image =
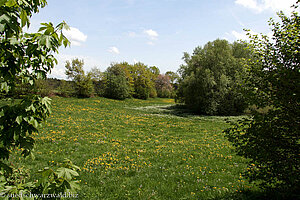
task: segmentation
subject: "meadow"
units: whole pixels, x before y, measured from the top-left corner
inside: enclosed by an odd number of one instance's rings
[[[200,116],[189,114],[184,110],[176,107],[173,99],[151,99],[147,100],[127,99],[123,101],[112,100],[103,98],[92,98],[84,99],[55,97],[52,101],[52,114],[40,130],[40,134],[35,134],[36,145],[34,154],[36,160],[19,158],[20,165],[25,165],[35,171],[42,169],[46,166],[54,167],[59,163],[68,158],[81,168],[80,175],[81,190],[79,192],[79,199],[228,199],[246,199],[245,191],[256,191],[255,187],[244,180],[241,174],[246,167],[245,159],[236,156],[229,142],[225,139],[222,131],[229,125],[224,121],[228,117]],[[241,117],[229,117],[232,121]]]

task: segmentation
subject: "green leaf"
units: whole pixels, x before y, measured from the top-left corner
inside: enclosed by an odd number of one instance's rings
[[[21,22],[21,27],[24,27],[27,23],[29,27],[29,20],[27,14],[27,12],[23,9],[22,8],[20,16]]]
[[[58,177],[59,178],[65,178],[67,180],[72,180],[72,175],[75,176],[79,176],[79,174],[75,171],[71,169],[65,168],[62,167],[62,168],[57,169]]]
[[[26,108],[26,111],[28,111],[32,110],[34,113],[36,110],[36,109],[33,105],[32,103],[31,105]]]
[[[78,185],[78,181],[70,181],[69,183],[72,190],[75,191],[73,190],[77,191],[75,190],[80,190],[81,189],[79,183]]]
[[[3,32],[5,29],[5,25],[4,24],[0,24],[0,32]]]
[[[36,128],[38,128],[39,123],[37,121],[35,118],[31,117],[30,121],[28,123],[32,125]]]
[[[19,125],[20,125],[23,120],[22,116],[17,116],[16,121]]]

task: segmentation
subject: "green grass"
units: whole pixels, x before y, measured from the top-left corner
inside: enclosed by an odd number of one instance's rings
[[[240,194],[243,190],[254,191],[256,190],[239,175],[246,167],[245,160],[235,155],[230,144],[224,137],[222,130],[228,126],[225,122],[225,117],[208,117],[189,114],[175,107],[173,99],[158,99],[142,100],[130,99],[123,101],[111,100],[103,98],[78,99],[73,98],[54,98],[52,108],[53,113],[36,137],[35,160],[26,159],[19,161],[34,171],[36,171],[48,165],[53,166],[68,158],[81,168],[80,177],[82,190],[78,192],[80,199],[199,199],[247,199],[247,195]],[[234,120],[239,117],[230,117]]]

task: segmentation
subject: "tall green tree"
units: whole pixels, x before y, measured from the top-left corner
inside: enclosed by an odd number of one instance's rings
[[[83,68],[84,64],[84,61],[77,58],[71,60],[71,62],[67,61],[65,67],[66,67],[66,71],[65,72],[68,77],[69,78],[73,80],[76,86],[76,93],[78,97],[90,97],[92,96],[94,92],[94,88],[92,80],[92,74],[90,73],[85,73]]]
[[[104,96],[110,98],[116,99],[123,100],[129,97],[130,97],[130,89],[124,68],[118,64],[111,64],[111,65],[105,72],[105,91]]]
[[[178,87],[177,94],[177,100],[184,103],[193,110],[201,114],[216,115],[230,115],[242,113],[246,106],[244,99],[235,88],[241,82],[242,78],[246,73],[243,62],[243,58],[235,57],[233,51],[236,46],[240,47],[237,42],[233,45],[224,40],[218,39],[212,42],[208,42],[204,47],[196,47],[192,55],[185,53],[183,59],[186,64],[180,67],[179,72],[181,76]],[[242,48],[239,49],[243,52],[247,51]]]
[[[238,154],[249,159],[249,167],[245,174],[252,181],[258,180],[262,187],[282,192],[286,198],[295,199],[299,193],[300,183],[299,179],[300,175],[300,114],[299,110],[300,80],[300,17],[298,13],[294,11],[290,17],[286,16],[281,11],[278,15],[281,21],[276,23],[272,18],[269,22],[273,33],[272,39],[265,36],[250,35],[250,42],[253,48],[255,59],[249,62],[250,75],[244,84],[245,94],[250,103],[255,105],[259,108],[263,108],[267,107],[271,108],[265,113],[253,112],[253,116],[249,119],[245,119],[235,124],[224,132],[236,148]],[[299,5],[299,1],[297,1],[295,8]]]
[[[153,75],[154,76],[151,70],[145,64],[141,63],[135,63],[132,67],[131,73],[133,78],[134,86],[134,92],[133,97],[141,99],[147,99],[150,97],[154,97],[156,96],[155,83],[153,79]]]

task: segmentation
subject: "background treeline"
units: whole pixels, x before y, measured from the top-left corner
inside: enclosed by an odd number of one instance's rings
[[[196,47],[192,54],[184,53],[183,60],[185,64],[181,65],[177,73],[169,71],[162,75],[156,66],[148,66],[142,63],[130,64],[126,62],[117,63],[113,63],[102,73],[99,68],[93,68],[89,71],[84,71],[84,61],[76,58],[65,63],[67,80],[49,79],[43,80],[39,80],[33,89],[29,83],[25,84],[20,81],[17,88],[9,94],[17,97],[31,92],[40,94],[43,96],[51,96],[56,95],[66,97],[87,97],[98,96],[122,100],[128,98],[132,98],[145,99],[158,97],[167,98],[175,98],[177,102],[183,104],[194,112],[207,115],[237,115],[243,113],[245,109],[249,106],[242,94],[242,84],[250,75],[247,68],[247,62],[252,59],[250,47],[247,43],[241,42],[230,43],[225,40],[218,39],[214,41],[209,42],[202,47]]]
[[[164,74],[160,74],[160,70],[154,66],[149,67],[142,63],[130,64],[126,62],[118,63],[113,63],[102,73],[99,68],[93,68],[86,73],[83,68],[84,61],[76,58],[66,62],[66,74],[69,80],[62,80],[54,78],[50,78],[37,80],[37,84],[32,86],[28,83],[23,83],[19,81],[15,90],[5,95],[20,98],[29,93],[39,94],[43,96],[81,97],[85,98],[94,96],[98,96],[122,100],[128,98],[132,98],[145,99],[158,97],[167,98],[174,98],[179,76],[174,72],[169,71]]]

